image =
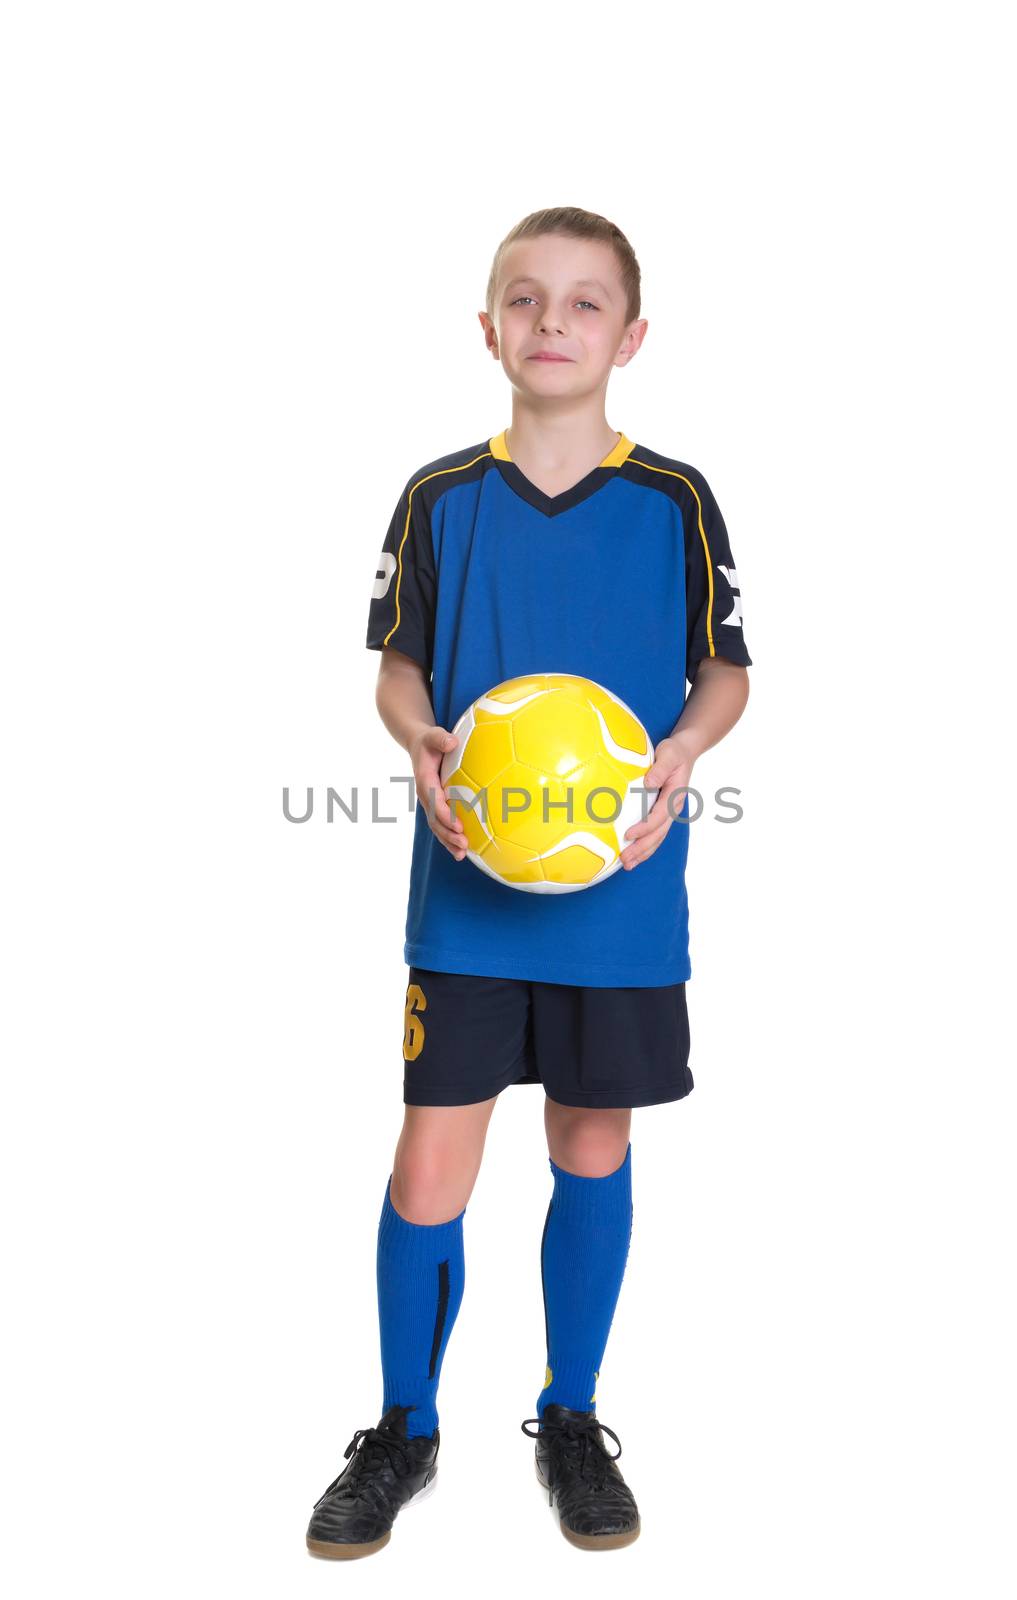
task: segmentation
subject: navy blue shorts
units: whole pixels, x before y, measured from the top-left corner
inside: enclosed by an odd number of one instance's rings
[[[410,965],[404,1017],[404,1103],[414,1105],[457,1105],[483,1102],[515,1083],[542,1084],[548,1097],[564,1105],[616,1108],[638,1107],[681,1099],[695,1086],[688,1064],[690,1041],[684,982],[662,987],[593,987],[435,971]]]

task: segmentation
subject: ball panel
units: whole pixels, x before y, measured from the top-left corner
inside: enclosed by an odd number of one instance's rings
[[[588,845],[572,840],[541,858],[544,875],[549,882],[565,883],[577,886],[586,886],[614,860],[614,851],[606,863],[604,856],[590,849]]]
[[[624,810],[627,787],[633,776],[632,769],[625,770],[606,756],[599,755],[570,775],[567,781],[573,788],[573,813],[576,828],[588,831],[613,855],[617,849],[617,837],[614,813],[619,804]]]
[[[646,768],[619,761],[607,752],[601,752],[588,766],[586,770],[589,776],[589,788],[603,786],[612,790],[612,795],[599,796],[595,802],[597,816],[607,816],[613,804],[612,796],[616,794],[623,808],[628,802],[631,790],[636,790],[636,801],[643,786],[642,781]]]
[[[569,700],[582,707],[588,707],[590,703],[589,690],[593,681],[573,674],[556,673],[545,674],[547,688],[563,695]]]
[[[513,723],[493,720],[474,726],[460,761],[461,768],[467,773],[475,788],[482,788],[513,762]]]
[[[514,886],[521,886],[529,884],[539,885],[545,880],[541,864],[532,850],[525,849],[511,841],[495,838],[485,844],[485,848],[478,852],[477,864],[482,866],[494,876]]]
[[[552,777],[545,778],[517,760],[487,786],[489,826],[494,836],[538,853],[561,831],[570,831],[575,825],[575,801],[573,797],[573,822],[569,822],[565,807],[568,786],[565,781]],[[548,822],[544,821],[545,794],[548,807]],[[530,798],[526,805],[519,790]]]
[[[545,682],[542,674],[507,680],[488,691],[474,703],[477,712],[486,713],[487,717],[506,717],[523,704],[545,692]]]
[[[646,731],[634,716],[626,709],[607,700],[593,703],[598,720],[603,748],[616,759],[645,769],[653,763],[653,746]]]
[[[579,704],[556,689],[544,694],[516,713],[512,725],[516,759],[545,776],[563,777],[593,756],[601,748],[601,737],[598,723],[590,708]]]

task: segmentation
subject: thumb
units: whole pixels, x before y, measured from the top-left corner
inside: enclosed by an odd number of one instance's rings
[[[428,731],[427,742],[432,748],[442,751],[450,750],[456,746],[459,741],[453,734],[439,726],[435,726]]]
[[[669,746],[663,738],[657,745],[654,752],[654,759],[644,773],[643,786],[648,789],[658,789],[673,769],[674,763]]]

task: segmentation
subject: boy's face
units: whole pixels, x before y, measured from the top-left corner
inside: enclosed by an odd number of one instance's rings
[[[606,388],[613,367],[626,365],[640,346],[647,327],[646,319],[625,320],[626,304],[615,251],[602,242],[552,235],[515,241],[505,252],[494,297],[494,318],[479,312],[488,350],[501,362],[512,385],[535,399],[572,399]],[[545,359],[548,352],[563,359]]]

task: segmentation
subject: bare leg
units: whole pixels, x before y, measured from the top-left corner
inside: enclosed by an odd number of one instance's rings
[[[497,1096],[482,1102],[457,1106],[404,1106],[404,1122],[392,1162],[391,1201],[397,1212],[408,1221],[426,1224],[443,1223],[458,1215],[469,1201],[480,1168],[489,1122],[497,1101]]]
[[[549,1155],[556,1165],[573,1174],[584,1176],[604,1176],[617,1170],[625,1157],[630,1138],[631,1110],[620,1108],[589,1108],[564,1105],[545,1097],[544,1116]]]

